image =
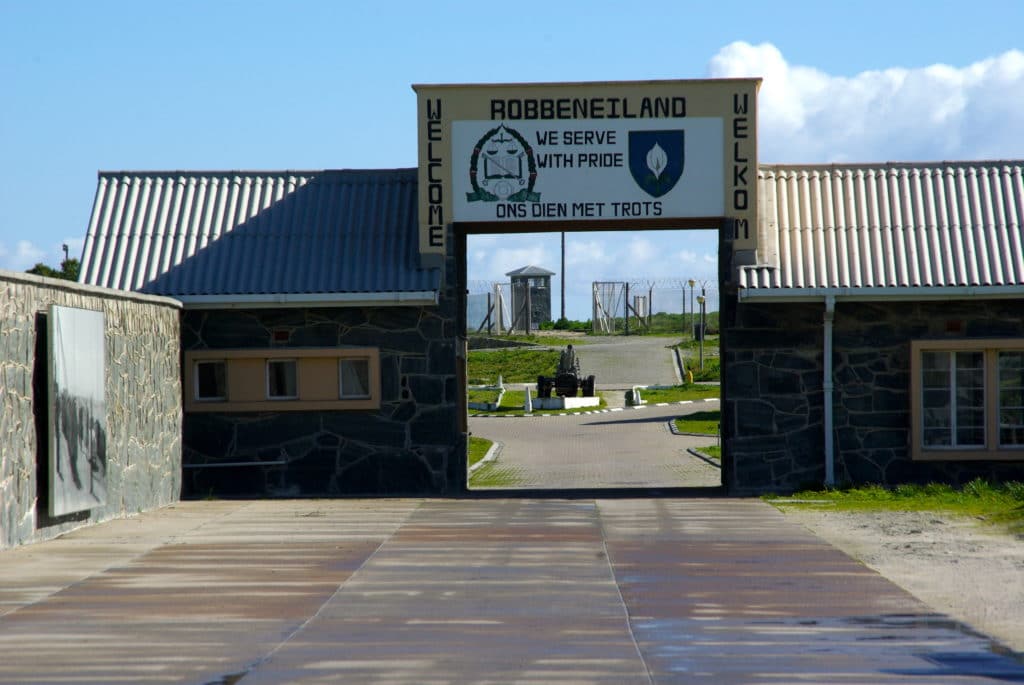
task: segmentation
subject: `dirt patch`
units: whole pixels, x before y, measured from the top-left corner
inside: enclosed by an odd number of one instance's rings
[[[972,519],[927,512],[829,512],[786,509],[787,516],[800,522],[816,534],[905,589],[938,612],[944,613],[1001,642],[1015,651],[1024,652],[1024,538],[982,524]]]

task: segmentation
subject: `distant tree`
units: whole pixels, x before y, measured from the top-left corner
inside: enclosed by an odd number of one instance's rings
[[[46,277],[62,279],[77,282],[80,270],[80,263],[78,259],[74,258],[69,258],[61,261],[61,268],[59,271],[40,262],[25,272]]]
[[[62,261],[61,266],[61,273],[60,277],[72,281],[78,281],[80,270],[80,261],[76,258],[69,258]]]

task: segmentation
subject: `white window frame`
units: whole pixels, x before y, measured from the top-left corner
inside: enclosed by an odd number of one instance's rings
[[[911,342],[911,457],[915,460],[1024,460],[1024,445],[1002,445],[1000,431],[999,367],[998,362],[1000,352],[1024,352],[1024,339],[951,339],[947,340],[920,340]],[[942,445],[924,445],[923,371],[922,352],[982,352],[984,371],[984,444],[979,446]],[[950,430],[955,430],[955,417]],[[955,414],[955,403],[950,410]]]

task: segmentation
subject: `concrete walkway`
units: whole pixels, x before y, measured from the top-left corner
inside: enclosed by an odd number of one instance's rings
[[[0,683],[208,683],[253,685],[287,683],[445,683],[979,683],[1024,681],[1024,665],[988,641],[935,614],[904,592],[759,501],[719,499],[571,500],[461,500],[189,502],[138,517],[84,529],[53,541],[0,553]]]
[[[507,417],[470,417],[469,424],[472,435],[498,442],[501,450],[493,465],[487,467],[502,484],[500,488],[521,489],[716,487],[721,485],[721,467],[691,454],[686,450],[715,444],[716,437],[673,435],[668,423],[677,417],[699,411],[718,410],[719,402],[715,400],[663,406],[647,405],[637,408],[587,414]]]
[[[583,375],[595,375],[598,387],[630,387],[634,385],[672,385],[680,382],[673,351],[667,347],[679,340],[675,338],[651,336],[588,336],[577,349]]]

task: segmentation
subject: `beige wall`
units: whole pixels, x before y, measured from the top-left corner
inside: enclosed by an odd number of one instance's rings
[[[275,349],[201,350],[185,352],[185,410],[189,412],[303,411],[326,410],[337,411],[375,409],[380,407],[380,353],[378,348],[279,348]],[[195,378],[195,362],[204,360],[226,362],[228,395],[225,401],[201,401],[196,399]],[[286,400],[267,399],[266,361],[273,359],[295,359],[297,367],[298,398]],[[364,399],[340,399],[339,360],[346,359],[367,359],[369,368],[370,396]]]

